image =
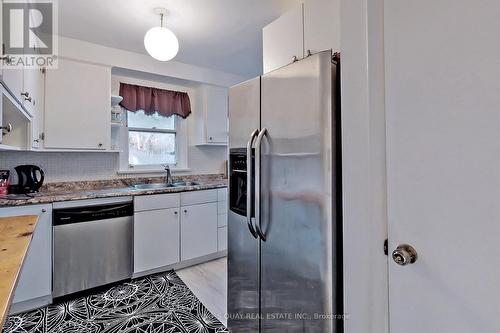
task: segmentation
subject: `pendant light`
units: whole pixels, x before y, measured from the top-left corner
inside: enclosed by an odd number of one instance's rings
[[[173,32],[165,27],[164,26],[164,18],[167,12],[166,8],[155,8],[154,10],[155,14],[160,15],[160,26],[149,29],[145,34],[144,41],[145,48],[152,57],[160,61],[168,61],[172,59],[177,55],[179,48],[179,43],[177,38]]]

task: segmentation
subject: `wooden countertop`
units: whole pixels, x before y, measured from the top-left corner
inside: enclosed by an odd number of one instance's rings
[[[19,275],[35,229],[38,220],[38,216],[20,216],[16,217],[0,218],[0,331],[3,326],[6,318],[8,315],[10,306],[13,298]]]

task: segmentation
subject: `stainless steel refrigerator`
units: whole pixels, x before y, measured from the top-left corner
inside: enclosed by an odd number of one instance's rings
[[[329,50],[315,54],[282,68],[232,87],[229,93],[229,122],[230,126],[228,240],[228,328],[232,333],[249,332],[342,332],[342,320],[337,318],[342,312],[342,256],[340,130],[340,78],[339,61]]]

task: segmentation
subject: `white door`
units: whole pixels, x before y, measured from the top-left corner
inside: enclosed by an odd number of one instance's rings
[[[228,89],[220,87],[208,86],[205,89],[205,95],[206,139],[207,143],[227,143],[228,139]]]
[[[181,260],[188,260],[217,252],[218,241],[217,214],[217,202],[208,203],[181,207]]]
[[[110,111],[111,89],[111,70],[107,67],[65,59],[58,59],[58,69],[47,69],[45,76],[45,117],[44,121],[45,133],[45,148],[80,149],[91,149],[102,150],[110,148],[111,132],[111,115]]]
[[[180,253],[179,238],[179,208],[170,209],[154,210],[150,211],[136,212],[134,216],[134,273],[138,273],[158,268],[179,262]]]
[[[395,333],[450,332],[471,333],[500,332],[500,266],[497,261],[500,256],[500,63],[499,57],[500,5],[499,0],[469,1],[439,0],[385,0],[385,15],[386,97],[389,252],[404,243],[412,245],[418,253],[417,262],[402,267],[389,258],[389,297],[390,331]]]

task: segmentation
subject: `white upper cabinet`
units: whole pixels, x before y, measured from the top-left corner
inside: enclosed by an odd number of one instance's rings
[[[24,88],[29,97],[24,97],[24,102],[23,104],[27,111],[32,115],[31,129],[32,137],[32,148],[42,148],[41,140],[43,131],[44,98],[45,90],[45,81],[44,74],[45,70],[39,69],[24,69]]]
[[[307,55],[309,50],[312,54],[329,49],[336,51],[340,50],[340,7],[339,0],[305,0],[303,4],[284,14],[263,29],[263,72],[266,73],[286,65],[292,62],[294,57],[300,59]]]
[[[304,54],[303,21],[303,6],[302,4],[281,16],[270,24],[263,28],[263,61],[264,73],[266,73],[291,63],[295,57],[299,59],[303,58]]]
[[[336,51],[340,51],[340,9],[339,0],[306,0],[304,4],[304,49],[306,55],[308,50],[314,53],[330,49]]]
[[[208,86],[205,89],[205,106],[206,128],[206,138],[208,143],[227,143],[228,139],[228,92],[227,88]]]
[[[24,77],[22,68],[10,69],[6,67],[8,66],[3,66],[2,71],[2,79],[4,83],[17,101],[21,104],[25,98],[22,98]]]
[[[108,67],[59,58],[57,69],[48,69],[45,78],[45,115],[44,128],[45,138],[44,147],[56,149],[88,149],[103,150],[110,149],[110,140],[111,136],[110,129],[111,69]]]
[[[200,98],[196,101],[202,105],[195,104],[197,109],[193,112],[197,123],[196,130],[197,134],[196,145],[226,145],[228,141],[228,88],[208,85],[202,85],[199,89],[199,96]]]

